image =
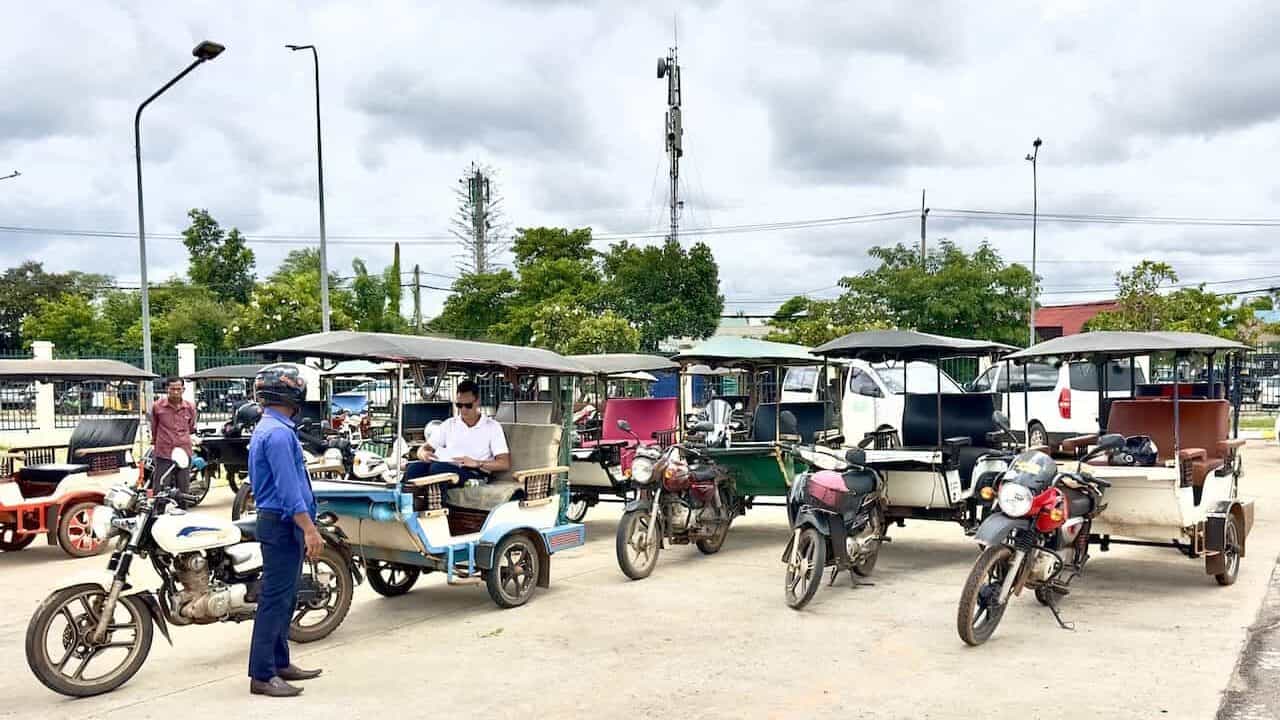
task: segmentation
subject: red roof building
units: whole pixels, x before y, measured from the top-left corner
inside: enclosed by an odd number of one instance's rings
[[[1065,335],[1077,334],[1081,332],[1085,323],[1101,312],[1117,309],[1118,303],[1114,300],[1108,300],[1065,305],[1043,306],[1036,309],[1035,324],[1037,338],[1041,341]]]

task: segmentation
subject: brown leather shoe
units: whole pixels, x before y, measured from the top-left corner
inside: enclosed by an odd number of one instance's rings
[[[302,669],[291,663],[288,667],[277,670],[277,676],[283,680],[292,682],[309,680],[319,677],[322,673],[322,669],[308,670]]]
[[[260,681],[255,679],[251,679],[250,691],[252,695],[264,695],[270,697],[294,697],[299,695],[303,692],[302,688],[297,687],[290,685],[278,676],[274,676],[268,681]]]

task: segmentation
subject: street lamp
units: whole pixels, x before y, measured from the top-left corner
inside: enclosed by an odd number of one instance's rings
[[[1037,171],[1038,151],[1043,141],[1038,137],[1033,142],[1033,153],[1027,155],[1026,160],[1032,163],[1033,175],[1033,218],[1032,257],[1032,286],[1030,296],[1029,336],[1029,346],[1036,344],[1035,323],[1035,318],[1037,299],[1037,279],[1036,270],[1037,248],[1038,200],[1038,186]]]
[[[0,180],[12,179],[20,176],[22,174],[18,170],[14,170],[10,175],[0,176]]]
[[[215,58],[223,52],[225,47],[220,44],[206,40],[197,45],[191,53],[196,59],[176,76],[140,104],[135,115],[135,154],[136,166],[141,299],[143,347],[144,371],[152,372],[152,357],[146,251],[142,174],[140,132],[140,118],[145,107],[201,64]],[[151,384],[147,384],[148,394],[149,397]]]
[[[325,199],[323,180],[323,161],[321,136],[320,93],[318,59],[318,51],[314,45],[296,45],[290,44],[285,46],[292,51],[311,50],[313,55],[315,88],[316,114],[316,147],[317,151],[320,243],[320,279],[321,297],[322,331],[326,332],[330,331],[330,321],[327,261],[327,250],[324,203]]]

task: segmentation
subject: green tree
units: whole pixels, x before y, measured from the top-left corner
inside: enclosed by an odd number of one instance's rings
[[[351,286],[354,329],[374,332],[385,330],[384,312],[388,297],[387,283],[385,277],[369,273],[365,262],[357,257],[352,264],[354,275]]]
[[[63,353],[80,354],[98,351],[111,345],[113,338],[108,327],[98,321],[98,312],[92,300],[81,294],[65,293],[54,299],[39,299],[33,313],[25,317],[22,324],[22,335],[26,338],[52,341],[57,349]]]
[[[463,274],[452,283],[451,293],[446,300],[441,314],[427,325],[432,332],[443,333],[466,339],[490,339],[490,328],[506,319],[510,313],[517,291],[517,279],[510,270],[502,270],[494,273],[476,274]]]
[[[563,344],[559,339],[571,336],[578,322],[562,312],[563,307],[590,314],[601,312],[601,275],[596,263],[598,254],[591,247],[591,229],[541,228],[518,228],[512,247],[517,275],[516,290],[505,319],[489,328],[489,335],[499,342],[550,348]]]
[[[1014,344],[1025,344],[1029,298],[1033,281],[1031,271],[1019,264],[1005,264],[997,252],[984,242],[973,253],[967,253],[950,241],[943,240],[930,250],[922,265],[917,249],[901,244],[891,247],[874,247],[868,253],[880,263],[878,267],[840,281],[844,291],[832,313],[838,318],[857,319],[865,326],[898,327],[952,336],[993,340]]]
[[[30,341],[44,338],[23,335],[23,322],[38,306],[41,300],[56,301],[65,293],[72,293],[90,299],[98,295],[112,280],[109,276],[83,272],[47,273],[40,262],[28,260],[15,267],[9,268],[0,276],[0,349],[14,351],[30,346]]]
[[[624,242],[613,245],[603,259],[605,304],[639,329],[642,349],[654,351],[662,340],[672,336],[707,337],[716,332],[725,301],[719,291],[718,266],[708,246],[698,242],[686,251],[675,241],[668,240],[660,246],[637,246]]]
[[[254,273],[255,257],[238,230],[234,228],[227,234],[206,209],[192,209],[188,213],[191,223],[183,233],[183,241],[189,252],[189,276],[192,282],[210,288],[218,299],[242,304],[247,302],[254,286]]]
[[[615,314],[611,311],[607,311],[601,315],[583,318],[571,336],[557,351],[569,354],[621,353],[634,352],[640,349],[641,334],[628,320]]]
[[[405,325],[401,311],[401,303],[403,291],[402,284],[402,276],[400,254],[400,247],[397,242],[394,247],[392,264],[384,270],[384,280],[387,302],[386,316],[390,319],[388,330],[400,330]]]
[[[775,329],[765,339],[813,347],[854,331],[884,326],[865,319],[845,317],[841,311],[842,306],[838,301],[813,299],[797,295],[782,304],[769,322]]]
[[[249,301],[230,324],[227,334],[229,348],[237,348],[320,331],[321,317],[319,282],[319,254],[317,248],[291,251],[274,273],[264,282],[257,285]],[[330,320],[332,329],[351,328],[353,301],[351,293],[340,286],[338,275],[330,272]]]
[[[1203,287],[1174,288],[1178,280],[1178,273],[1167,263],[1144,260],[1129,271],[1116,273],[1117,309],[1097,314],[1085,324],[1087,330],[1176,331],[1205,333],[1253,343],[1264,327],[1254,319],[1255,303],[1237,304],[1235,296],[1213,293]]]

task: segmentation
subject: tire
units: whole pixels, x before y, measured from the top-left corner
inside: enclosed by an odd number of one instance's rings
[[[385,597],[394,597],[402,595],[410,591],[420,576],[421,572],[419,568],[381,561],[370,561],[367,565],[367,577],[370,587],[379,594]]]
[[[631,580],[639,580],[648,577],[655,567],[661,548],[660,527],[648,527],[651,516],[649,510],[638,509],[625,512],[617,526],[615,549],[620,568]],[[643,533],[645,538],[633,537]]]
[[[1238,551],[1240,534],[1239,523],[1235,516],[1231,516],[1230,521],[1226,528],[1226,544],[1227,548],[1224,552],[1226,559],[1226,571],[1214,575],[1215,581],[1222,586],[1229,586],[1234,584],[1238,576],[1241,559]]]
[[[581,523],[585,517],[590,506],[585,498],[580,496],[571,499],[566,511],[566,517],[569,522],[576,523]]]
[[[517,607],[527,603],[536,590],[541,561],[539,550],[528,536],[523,534],[509,534],[496,546],[494,567],[487,572],[485,577],[488,593],[495,604],[504,609]]]
[[[236,493],[231,510],[231,517],[233,521],[241,518],[242,516],[256,512],[256,504],[255,506],[251,485],[246,482],[240,486]]]
[[[971,646],[977,646],[987,641],[996,629],[1007,607],[1003,605],[984,608],[981,604],[984,589],[991,595],[990,585],[994,582],[1000,582],[1009,570],[1009,565],[1013,552],[1009,546],[1002,544],[986,548],[975,562],[962,591],[957,616],[957,628],[962,641]],[[995,590],[998,594],[998,584]]]
[[[184,507],[189,508],[198,506],[205,500],[211,488],[213,477],[212,472],[207,469],[199,472],[192,473],[189,481],[188,490],[183,499]]]
[[[827,552],[827,539],[814,528],[808,526],[801,533],[797,541],[800,563],[797,567],[788,563],[784,577],[784,592],[787,605],[793,609],[799,610],[806,606],[815,595],[821,583],[826,566]]]
[[[886,533],[886,525],[882,507],[878,505],[873,508],[869,522],[875,533],[877,540],[871,553],[861,562],[852,566],[851,570],[859,576],[866,577],[872,574],[878,560],[878,555],[883,544],[881,541]]]
[[[728,516],[722,525],[720,525],[716,533],[710,538],[698,540],[695,544],[699,551],[706,555],[714,554],[721,549],[737,513],[732,497],[725,490],[720,490],[720,500]]]
[[[1048,447],[1051,455],[1054,449],[1046,430],[1042,424],[1038,422],[1033,422],[1028,426],[1027,435],[1027,446],[1030,447],[1041,445]]]
[[[15,526],[9,525],[0,525],[0,552],[14,552],[22,550],[31,544],[37,537],[37,533],[30,533],[19,535]]]
[[[91,528],[91,518],[93,510],[99,503],[88,501],[73,503],[61,512],[57,532],[58,543],[65,553],[74,558],[89,557],[98,553],[103,548],[103,541],[93,536]]]
[[[133,637],[127,641],[114,639],[114,634],[129,627],[119,627],[108,636],[108,642],[128,643],[125,658],[109,672],[89,680],[77,679],[73,675],[86,671],[100,649],[90,652],[69,675],[58,669],[59,661],[65,661],[64,669],[69,669],[73,658],[90,650],[83,644],[88,627],[86,620],[92,617],[89,609],[105,600],[107,593],[99,585],[77,585],[56,591],[43,601],[29,621],[26,635],[25,648],[28,665],[39,681],[54,692],[73,697],[87,697],[110,692],[134,676],[148,657],[154,634],[152,620],[146,605],[138,596],[119,597],[113,620],[125,613],[134,629]],[[56,639],[62,643],[66,658],[50,658],[48,645],[50,629],[60,620],[65,620],[63,631],[55,633]]]
[[[289,629],[289,638],[295,642],[304,643],[316,641],[328,636],[342,623],[349,611],[354,593],[354,580],[345,558],[333,547],[326,544],[314,562],[317,569],[328,570],[332,575],[329,586],[330,592],[323,602],[323,608],[327,613],[313,625],[303,625],[302,622],[307,616],[320,611],[320,606],[296,610]],[[311,561],[304,561],[303,572],[304,577],[309,573],[312,565]]]

